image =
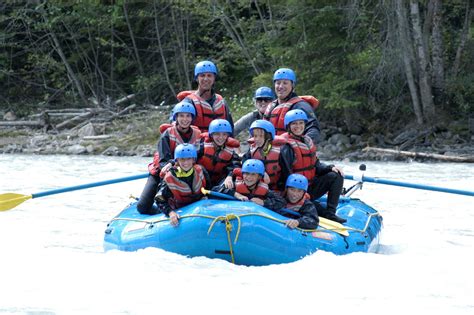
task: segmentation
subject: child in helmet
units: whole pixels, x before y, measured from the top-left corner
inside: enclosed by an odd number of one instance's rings
[[[176,209],[178,209],[201,199],[205,196],[201,193],[201,188],[210,188],[210,179],[206,170],[201,166],[195,163],[197,158],[197,152],[194,146],[188,143],[177,145],[174,153],[175,163],[164,176],[158,194],[154,197],[161,212],[170,218],[171,224],[175,226],[179,224],[179,216]]]
[[[309,180],[309,193],[312,200],[317,199],[328,193],[327,206],[325,209],[320,203],[315,204],[318,210],[318,215],[333,220],[340,223],[345,223],[346,220],[336,215],[336,209],[338,205],[339,197],[342,191],[344,178],[343,172],[339,167],[322,163],[318,158],[316,152],[316,147],[310,137],[304,134],[305,126],[308,119],[306,113],[298,109],[287,111],[285,117],[284,124],[287,131],[282,136],[289,143],[281,148],[282,162],[282,169],[289,169],[288,173],[294,173],[301,174]]]
[[[208,171],[213,185],[217,185],[224,181],[225,188],[233,188],[232,173],[235,168],[240,167],[240,158],[236,152],[236,151],[240,146],[240,142],[232,137],[232,128],[229,122],[223,119],[212,120],[209,126],[209,130],[208,134],[204,133],[202,138],[200,148],[198,154],[198,163]]]
[[[234,183],[234,188],[231,189],[225,188],[224,183],[212,189],[214,191],[220,192],[232,196],[241,201],[251,201],[261,206],[263,206],[271,210],[281,209],[285,204],[284,199],[278,194],[270,190],[267,184],[262,181],[265,172],[265,168],[262,161],[254,159],[249,159],[242,165],[242,177],[237,176]]]
[[[196,115],[196,112],[192,104],[183,101],[175,105],[172,114],[174,122],[171,124],[164,124],[160,126],[161,136],[157,146],[157,151],[154,156],[153,162],[149,164],[148,168],[150,173],[148,179],[137,205],[137,210],[143,214],[155,214],[157,210],[153,208],[154,200],[161,179],[172,165],[175,148],[180,144],[185,143],[189,143],[198,147],[201,137],[201,133],[197,127],[191,125]]]
[[[302,174],[291,174],[286,181],[286,189],[284,193],[284,196],[287,202],[286,208],[295,212],[295,215],[285,211],[274,210],[284,216],[291,218],[285,221],[286,226],[292,229],[298,227],[304,229],[316,229],[319,222],[317,211],[315,205],[311,202],[309,194],[307,193],[308,185],[308,180]]]

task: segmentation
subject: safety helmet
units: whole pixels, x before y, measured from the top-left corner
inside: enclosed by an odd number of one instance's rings
[[[173,109],[172,114],[173,121],[176,121],[177,115],[179,113],[190,113],[194,119],[196,115],[196,111],[194,105],[186,101],[181,101],[175,105]]]
[[[213,62],[209,61],[204,61],[199,62],[195,65],[194,74],[194,78],[197,79],[198,75],[202,73],[213,73],[217,76],[218,71],[216,66]]]
[[[291,69],[287,68],[281,68],[277,70],[276,70],[273,77],[273,82],[277,81],[275,80],[280,80],[284,79],[292,81],[293,85],[296,85],[296,76],[295,72]]]
[[[250,127],[249,130],[250,135],[253,136],[253,129],[259,128],[264,130],[271,135],[271,137],[272,141],[275,137],[275,132],[276,134],[275,128],[272,123],[266,120],[257,120],[253,122]]]
[[[300,174],[292,174],[287,178],[286,183],[286,187],[291,187],[307,191],[308,185],[308,181],[306,177]]]
[[[255,159],[249,159],[245,161],[242,167],[242,173],[256,173],[262,175],[260,176],[264,176],[265,170],[264,164],[261,160]]]
[[[182,143],[184,144],[179,144],[175,149],[174,155],[174,159],[183,158],[197,158],[197,152],[195,146],[191,144],[187,143]]]
[[[287,126],[291,123],[298,120],[304,120],[306,123],[308,120],[308,118],[306,113],[302,110],[298,109],[293,109],[295,110],[291,110],[286,113],[284,119],[284,126],[286,130],[287,128]]]
[[[254,99],[261,98],[274,99],[275,97],[272,89],[268,87],[264,86],[260,87],[255,91]]]
[[[208,132],[211,137],[212,135],[212,134],[217,132],[221,132],[228,133],[230,137],[231,136],[233,132],[230,124],[227,120],[223,119],[215,119],[217,120],[213,120],[209,125]]]

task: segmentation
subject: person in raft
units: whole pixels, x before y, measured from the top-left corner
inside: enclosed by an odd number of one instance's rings
[[[275,212],[279,213],[286,217],[291,218],[285,221],[286,226],[292,229],[296,228],[307,229],[316,229],[319,223],[319,219],[315,205],[310,201],[310,196],[307,192],[308,188],[308,180],[303,175],[297,174],[291,174],[286,181],[286,189],[284,193],[284,197],[287,201],[286,208],[294,212],[294,214],[287,211],[279,210],[275,210]]]
[[[262,161],[255,159],[249,159],[243,163],[241,171],[243,177],[237,176],[234,183],[234,188],[229,189],[222,184],[213,188],[212,190],[232,196],[241,201],[250,201],[267,208],[273,210],[281,209],[285,204],[285,200],[278,194],[269,189],[268,185],[262,181],[265,172],[265,168]]]
[[[177,145],[174,153],[175,165],[171,167],[164,177],[160,185],[160,189],[155,197],[159,210],[170,218],[171,224],[175,226],[179,224],[179,215],[176,211],[180,208],[202,199],[204,196],[201,191],[201,188],[210,189],[210,179],[206,170],[201,166],[195,163],[197,158],[197,152],[195,146],[188,143]]]
[[[158,186],[165,173],[171,168],[175,149],[179,144],[188,143],[199,147],[201,136],[200,130],[196,127],[191,125],[196,113],[194,106],[187,102],[182,101],[174,106],[172,113],[172,118],[174,122],[171,124],[164,124],[160,126],[161,136],[157,145],[157,151],[154,156],[153,162],[148,165],[148,169],[150,174],[145,185],[138,202],[137,207],[138,212],[142,214],[156,214],[158,210],[154,204],[154,198],[158,190]]]
[[[275,98],[273,91],[270,87],[263,86],[258,88],[255,92],[254,97],[254,102],[255,110],[243,116],[235,123],[234,130],[234,136],[236,137],[244,130],[248,130],[254,121],[263,119],[263,116],[268,106]]]
[[[216,65],[210,61],[201,61],[195,65],[194,74],[194,80],[198,83],[198,87],[196,91],[183,91],[178,93],[177,97],[179,101],[184,99],[193,104],[196,110],[196,118],[194,121],[194,125],[198,127],[203,132],[207,132],[210,124],[214,119],[224,119],[228,121],[232,127],[234,126],[232,116],[229,108],[223,97],[219,94],[215,93],[214,87],[218,72]]]
[[[209,133],[204,133],[201,139],[201,144],[198,153],[198,163],[208,171],[213,186],[218,185],[223,181],[226,188],[233,188],[233,183],[232,174],[234,169],[240,167],[240,158],[236,151],[240,146],[240,142],[232,137],[232,128],[229,122],[223,119],[218,119],[211,122],[209,126]]]
[[[274,87],[277,98],[268,106],[264,115],[264,119],[270,121],[276,128],[277,135],[281,135],[285,132],[284,123],[284,118],[287,112],[293,109],[299,109],[305,112],[308,118],[304,133],[312,139],[315,144],[318,144],[320,137],[320,123],[314,111],[319,106],[319,101],[313,96],[298,96],[295,92],[296,82],[297,82],[295,72],[291,69],[285,68],[281,68],[275,71],[273,78]]]
[[[312,200],[317,199],[327,193],[328,195],[326,208],[317,202],[315,203],[319,216],[344,224],[346,220],[336,215],[336,211],[343,186],[344,180],[344,173],[339,167],[322,163],[318,158],[316,152],[316,147],[310,137],[304,134],[305,126],[308,121],[308,117],[304,111],[297,109],[288,112],[285,117],[284,125],[287,132],[280,136],[285,139],[288,143],[281,148],[282,164],[282,169],[286,170],[281,174],[293,173],[300,174],[307,178],[309,182],[309,193]]]

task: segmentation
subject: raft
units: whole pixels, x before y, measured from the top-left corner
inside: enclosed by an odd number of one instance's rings
[[[319,250],[330,252],[340,255],[356,252],[377,252],[382,225],[382,218],[377,211],[360,200],[342,196],[336,214],[348,220],[343,226],[335,222],[321,218],[325,223],[324,228],[320,225],[317,230],[289,229],[283,222],[286,218],[270,210],[251,202],[234,201],[210,199],[202,200],[179,209],[180,223],[176,228],[171,225],[168,218],[162,214],[154,215],[140,215],[136,208],[136,202],[132,203],[111,220],[105,232],[104,243],[104,250],[135,251],[150,247],[158,248],[190,257],[204,256],[210,258],[223,259],[236,264],[251,266],[261,266],[294,262]],[[324,204],[324,199],[320,201]]]

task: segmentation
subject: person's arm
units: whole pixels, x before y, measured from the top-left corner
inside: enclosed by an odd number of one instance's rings
[[[224,183],[220,183],[222,184],[215,186],[211,188],[211,191],[213,191],[221,193],[234,197],[235,193],[235,189],[229,189],[225,187]],[[235,188],[235,184],[234,182],[234,186]]]
[[[319,176],[325,175],[326,174],[332,171],[332,169],[334,166],[335,165],[322,163],[319,159],[317,159],[315,167],[316,174]]]
[[[308,122],[306,123],[305,130],[305,135],[309,136],[313,141],[315,145],[319,143],[320,139],[320,123],[313,109],[310,104],[304,101],[300,101],[293,106],[292,109],[300,109],[304,111],[307,115],[308,117]]]
[[[226,118],[225,118],[230,124],[233,130],[234,130],[234,124],[231,112],[229,106],[228,107],[227,102],[225,102],[226,112]],[[234,134],[235,136],[235,133]]]
[[[234,128],[234,136],[237,137],[242,131],[247,130],[248,130],[251,125],[256,119],[255,111],[253,111],[243,116],[235,123]]]
[[[203,174],[205,179],[206,185],[205,184],[205,189],[210,190],[212,188],[210,175],[209,174],[207,170],[203,167],[202,166]]]
[[[170,143],[169,132],[165,131],[162,135],[158,143],[158,151],[160,159],[159,161],[160,167],[161,168],[162,168],[173,159],[172,152],[171,153]]]
[[[298,223],[298,227],[304,229],[316,229],[319,223],[319,219],[316,208],[312,202],[308,200],[307,199],[301,208],[300,208],[299,212],[301,216],[301,217],[297,219]]]
[[[295,159],[294,151],[293,150],[289,144],[286,144],[281,147],[280,151],[279,162],[281,169],[280,177],[276,187],[282,191],[283,191],[285,187],[286,181],[289,175],[292,174],[293,162]]]
[[[232,157],[230,162],[228,166],[226,167],[227,175],[232,177],[234,168],[238,168],[241,167],[241,160],[238,154],[234,151],[232,154]]]
[[[286,206],[286,200],[279,194],[271,190],[269,190],[263,204],[263,206],[267,208],[267,209],[274,210],[280,209]]]

